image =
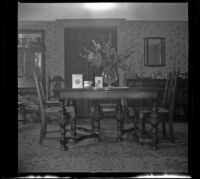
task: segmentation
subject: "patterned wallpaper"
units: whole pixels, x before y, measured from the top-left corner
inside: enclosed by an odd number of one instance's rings
[[[142,75],[146,77],[151,75],[152,73],[156,73],[159,71],[164,74],[166,72],[170,71],[174,69],[178,69],[182,72],[188,72],[188,23],[186,22],[151,21],[152,22],[146,21],[127,21],[119,27],[119,32],[121,36],[119,43],[120,50],[124,50],[127,48],[134,47],[135,51],[130,60],[132,63],[132,70],[138,74],[139,76]],[[144,37],[165,37],[165,67],[143,67],[144,51]]]
[[[157,73],[159,70],[163,74],[174,69],[178,69],[182,72],[188,72],[188,22],[170,21],[128,21],[124,20],[119,24],[118,29],[118,51],[122,52],[126,49],[133,48],[136,50],[133,54],[129,59],[129,61],[132,66],[132,72],[136,72],[139,76],[143,75],[145,77],[149,76],[153,73]],[[32,30],[37,29],[45,30],[46,56],[46,78],[50,73],[52,77],[56,75],[60,75],[64,77],[64,27],[68,25],[64,21],[56,20],[58,21],[40,22],[18,22],[18,29],[28,29]],[[144,49],[144,37],[165,37],[165,62],[166,66],[162,67],[143,67]],[[123,73],[124,72],[120,71],[120,83],[122,86],[123,80]]]
[[[63,76],[62,71],[59,69],[62,69],[63,65],[61,59],[59,59],[59,46],[57,45],[58,39],[58,34],[55,22],[19,22],[18,25],[18,29],[37,30],[45,30],[45,41],[46,49],[45,53],[46,65],[46,84],[48,84],[48,76],[51,74],[51,78],[52,77],[56,75],[60,75]],[[48,90],[48,85],[46,86],[46,90]]]

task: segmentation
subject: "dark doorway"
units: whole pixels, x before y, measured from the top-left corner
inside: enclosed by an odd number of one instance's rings
[[[87,60],[80,57],[80,53],[82,52],[82,48],[84,47],[88,49],[92,49],[92,42],[91,40],[93,39],[97,42],[101,44],[102,40],[107,41],[110,33],[112,36],[112,45],[116,50],[117,52],[117,28],[115,27],[71,27],[69,28],[65,28],[65,81],[66,87],[72,87],[72,74],[83,74],[83,80],[89,80],[94,81],[94,77],[97,76],[101,76],[102,70],[91,66],[87,61]],[[78,101],[76,102],[77,110],[77,116],[80,117],[88,117],[90,114],[90,110],[89,106],[90,106],[92,102],[90,101]]]

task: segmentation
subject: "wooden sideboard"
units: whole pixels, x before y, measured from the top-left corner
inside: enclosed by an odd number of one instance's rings
[[[177,117],[181,117],[182,119],[187,120],[188,114],[188,79],[184,79],[179,77],[178,82],[178,86],[176,102],[176,110],[175,114]],[[156,87],[160,89],[158,93],[158,104],[161,104],[165,86],[166,80],[167,79],[151,79],[145,78],[147,79],[126,79],[126,84],[124,85],[131,87]],[[143,103],[148,103],[148,101],[143,101]]]

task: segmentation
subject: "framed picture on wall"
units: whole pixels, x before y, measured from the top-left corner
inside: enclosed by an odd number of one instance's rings
[[[165,38],[157,37],[153,37],[149,38],[144,38],[144,66],[165,66]]]

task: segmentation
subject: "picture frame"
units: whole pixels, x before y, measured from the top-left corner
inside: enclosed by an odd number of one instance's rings
[[[72,88],[83,88],[83,74],[72,74]]]
[[[96,76],[95,79],[95,87],[103,87],[103,77],[100,77]]]
[[[153,37],[149,38],[144,38],[144,66],[165,66],[165,38],[161,37]]]

